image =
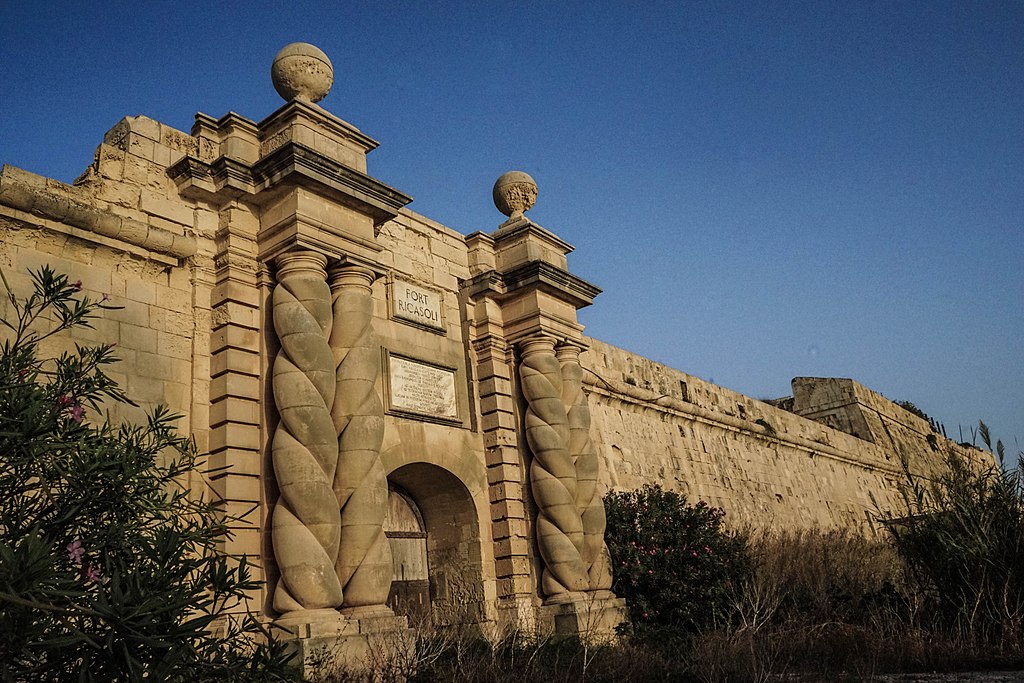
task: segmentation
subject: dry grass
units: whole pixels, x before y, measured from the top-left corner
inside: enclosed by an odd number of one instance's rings
[[[1016,650],[994,646],[984,634],[945,629],[929,606],[929,596],[920,588],[890,543],[839,531],[793,533],[752,538],[753,571],[741,585],[734,587],[735,622],[697,638],[690,669],[698,681],[766,681],[788,676],[818,680],[869,680],[882,673],[1022,668],[1024,661]]]
[[[985,634],[944,628],[892,545],[883,541],[835,531],[750,536],[753,572],[732,589],[733,619],[715,629],[683,638],[645,632],[643,639],[625,635],[617,645],[586,647],[578,641],[513,633],[493,643],[470,631],[420,629],[414,656],[409,660],[380,667],[374,680],[449,681],[484,683],[675,681],[710,683],[758,683],[770,681],[870,681],[884,675],[919,672],[957,672],[995,670],[1024,670],[1024,656],[1017,649],[1001,646]],[[358,678],[333,678],[332,683]]]

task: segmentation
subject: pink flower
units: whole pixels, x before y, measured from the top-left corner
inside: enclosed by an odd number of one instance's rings
[[[81,564],[84,551],[80,540],[77,540],[67,545],[67,554],[69,559],[76,564]]]
[[[63,394],[57,397],[57,405],[60,407],[65,407],[70,405],[74,402],[69,394]]]
[[[109,294],[105,293],[102,295],[101,302],[105,302],[109,300],[110,298]]]
[[[84,415],[84,408],[79,404],[73,407],[70,412],[71,418],[76,422],[81,423],[83,419]]]
[[[79,278],[72,285],[76,290],[81,291],[82,287],[82,282]]]
[[[85,580],[88,582],[96,582],[100,579],[101,575],[99,568],[93,565],[87,565],[85,571]]]

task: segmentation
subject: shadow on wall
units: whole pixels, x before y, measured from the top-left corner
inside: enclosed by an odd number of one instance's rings
[[[435,625],[477,623],[485,618],[481,541],[476,509],[468,489],[455,475],[436,465],[420,462],[399,467],[389,475],[389,516],[385,527],[395,559],[395,575],[389,601],[397,613],[407,616],[414,622],[423,618],[428,611]]]

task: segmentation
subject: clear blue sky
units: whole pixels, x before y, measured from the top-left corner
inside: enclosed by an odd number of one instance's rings
[[[527,170],[541,186],[532,218],[575,245],[570,269],[606,290],[581,316],[591,335],[757,398],[785,395],[796,375],[852,377],[893,399],[910,400],[946,425],[950,437],[982,417],[1013,451],[1024,436],[1024,2],[522,2],[131,2],[55,3],[8,0],[0,4],[0,161],[69,182],[86,167],[104,132],[125,115],[144,114],[187,132],[197,110],[217,117],[231,110],[258,121],[281,104],[267,76],[273,55],[286,43],[302,40],[319,45],[335,63],[336,85],[322,105],[383,143],[369,158],[370,174],[416,198],[411,208],[463,232],[492,231],[502,219],[489,200],[492,182],[507,169]]]

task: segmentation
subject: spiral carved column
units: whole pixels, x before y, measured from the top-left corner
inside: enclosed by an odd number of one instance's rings
[[[519,371],[522,390],[527,402],[525,429],[528,443],[534,456],[530,468],[531,490],[538,508],[536,531],[538,549],[543,560],[542,591],[553,601],[572,599],[572,594],[587,590],[590,584],[587,566],[583,559],[584,533],[581,517],[577,509],[577,480],[576,469],[568,447],[571,432],[567,411],[562,399],[562,377],[560,364],[554,353],[554,342],[551,338],[535,337],[522,342],[522,358]]]
[[[330,278],[333,299],[333,325],[330,335],[336,381],[332,416],[339,456],[338,465],[333,484],[341,514],[341,540],[336,562],[337,575],[344,588],[344,608],[350,609],[383,606],[389,593],[393,570],[390,546],[383,529],[388,499],[387,479],[380,456],[384,427],[383,406],[376,390],[376,383],[380,373],[380,351],[372,342],[373,301],[371,295],[371,286],[376,276],[370,269],[353,265],[344,265],[331,269]]]
[[[586,395],[583,390],[583,369],[580,363],[581,346],[564,342],[557,347],[556,355],[561,366],[562,386],[561,398],[566,409],[569,428],[568,452],[574,463],[576,478],[576,509],[581,519],[583,531],[582,558],[588,572],[590,590],[610,590],[612,581],[608,550],[604,540],[606,520],[602,497],[599,493],[599,460],[590,437],[591,418]]]
[[[333,489],[338,455],[338,444],[331,413],[335,400],[335,365],[327,337],[332,325],[331,299],[325,273],[326,258],[313,252],[299,251],[284,254],[278,258],[277,284],[272,292],[272,317],[280,348],[272,367],[273,396],[280,420],[272,439],[271,456],[280,497],[272,513],[271,530],[275,559],[281,574],[273,598],[274,608],[282,613],[340,607],[343,598],[342,587],[334,570],[341,534],[341,519]]]

